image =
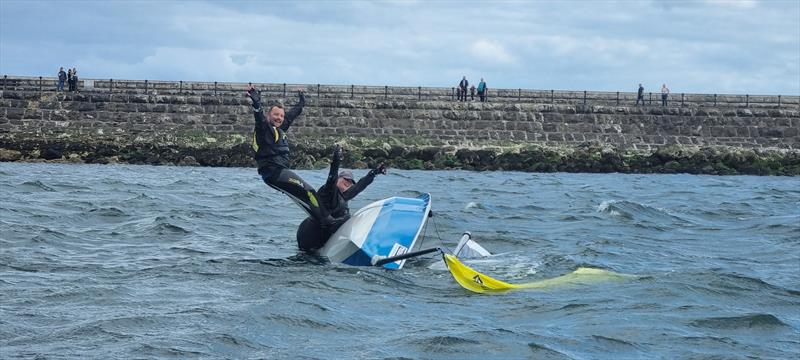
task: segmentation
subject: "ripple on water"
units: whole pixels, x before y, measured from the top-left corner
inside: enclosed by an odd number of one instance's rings
[[[760,313],[762,314],[754,314],[726,317],[712,317],[695,320],[690,323],[692,326],[705,328],[716,329],[761,329],[765,330],[772,329],[786,329],[790,331],[791,327],[773,315]]]

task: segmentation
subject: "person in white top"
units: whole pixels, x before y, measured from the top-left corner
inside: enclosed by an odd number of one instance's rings
[[[667,101],[670,90],[667,88],[666,84],[662,84],[661,92],[662,94],[662,106],[667,106]]]

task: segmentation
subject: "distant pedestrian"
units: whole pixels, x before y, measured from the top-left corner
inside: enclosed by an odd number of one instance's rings
[[[460,80],[459,87],[461,96],[459,100],[464,101],[466,101],[466,96],[469,83],[465,76],[464,75],[461,81]]]
[[[479,97],[481,102],[485,102],[486,98],[486,93],[488,89],[485,82],[483,78],[481,78],[481,80],[479,84],[477,89]]]
[[[636,103],[635,106],[638,106],[640,101],[641,101],[642,105],[644,105],[644,100],[643,96],[644,92],[644,88],[640,82],[638,90]]]
[[[668,100],[668,96],[670,91],[665,84],[662,84],[661,92],[662,96],[662,106],[667,106]]]
[[[474,101],[475,97],[476,88],[473,84],[470,88],[470,91],[471,101]]]
[[[60,67],[60,69],[58,73],[58,82],[57,91],[62,92],[64,91],[64,86],[66,79],[67,81],[67,75],[65,71],[64,73],[63,67]]]
[[[73,76],[72,69],[68,69],[67,76],[68,91],[71,92],[73,91]]]
[[[73,67],[72,70],[72,77],[73,87],[72,91],[77,92],[78,92],[78,77],[76,68]]]

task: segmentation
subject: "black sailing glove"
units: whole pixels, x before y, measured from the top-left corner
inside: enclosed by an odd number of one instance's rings
[[[261,112],[262,110],[261,105],[261,98],[260,91],[251,86],[247,91],[247,95],[252,101],[252,105],[254,113],[255,112]]]
[[[341,146],[337,145],[334,150],[332,157],[333,160],[341,160],[342,158],[342,150]]]
[[[387,173],[385,165],[382,163],[375,167],[374,169],[370,170],[369,174],[374,176],[379,174],[383,174],[385,175]]]

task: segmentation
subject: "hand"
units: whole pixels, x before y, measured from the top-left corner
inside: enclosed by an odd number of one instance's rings
[[[386,168],[384,164],[385,163],[380,163],[379,165],[370,171],[371,174],[376,175],[381,174],[385,175],[387,172]]]
[[[248,89],[246,93],[246,97],[247,96],[251,99],[252,103],[252,106],[256,112],[261,110],[261,98],[260,91],[255,89],[255,87],[251,85]]]
[[[340,145],[336,145],[333,154],[333,158],[336,159],[341,160],[342,158],[342,149]]]

